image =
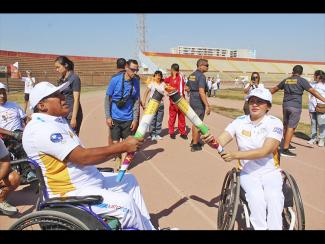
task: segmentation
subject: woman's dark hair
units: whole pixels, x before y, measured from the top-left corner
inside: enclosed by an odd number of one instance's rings
[[[317,70],[314,72],[314,76],[317,76],[315,77],[322,75],[324,72],[321,70]]]
[[[69,59],[65,56],[60,56],[56,58],[55,61],[56,62],[57,62],[64,66],[68,71],[73,70],[74,70],[74,63]]]
[[[179,72],[179,65],[176,63],[175,63],[171,65],[171,69],[177,72]]]
[[[159,70],[155,71],[155,72],[153,76],[157,75],[157,74],[161,76],[162,79],[163,77],[163,75],[161,71]]]
[[[258,78],[257,83],[258,85],[260,82],[260,74],[257,72],[252,72],[251,76],[251,80],[253,80],[253,76],[256,75],[257,75],[257,80]]]

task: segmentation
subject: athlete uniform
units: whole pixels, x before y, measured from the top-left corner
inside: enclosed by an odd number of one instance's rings
[[[104,200],[101,204],[92,206],[92,210],[97,214],[105,213],[118,218],[123,228],[133,228],[150,230],[154,229],[150,221],[150,217],[141,194],[139,186],[134,176],[127,173],[121,183],[115,183],[117,173],[100,173],[95,166],[83,166],[75,164],[71,162],[64,162],[69,153],[78,146],[82,146],[78,137],[73,131],[65,119],[61,117],[52,116],[41,113],[34,113],[31,120],[27,125],[24,131],[23,138],[23,146],[28,156],[39,164],[43,174],[47,190],[47,194],[50,198],[55,197],[72,196],[99,195],[103,196]]]
[[[279,161],[277,149],[273,154],[270,154],[263,158],[251,160],[239,160],[240,176],[240,182],[241,186],[246,192],[246,197],[250,211],[251,211],[250,220],[255,230],[264,229],[282,229],[282,214],[284,203],[284,198],[282,190],[282,186],[283,182],[279,167]],[[283,125],[280,119],[270,115],[265,115],[263,119],[257,124],[252,123],[249,115],[243,115],[236,119],[224,129],[232,136],[236,138],[239,151],[245,151],[257,149],[262,147],[264,142],[268,138],[272,138],[281,141],[283,134]]]

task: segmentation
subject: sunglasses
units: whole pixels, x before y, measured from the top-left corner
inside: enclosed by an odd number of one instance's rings
[[[252,97],[254,98],[250,98],[248,101],[249,105],[251,105],[255,104],[259,106],[267,103],[268,102],[264,100],[256,97]]]
[[[138,72],[139,71],[138,67],[137,69],[131,68],[128,69],[131,70],[133,72]]]
[[[209,67],[209,64],[203,64],[203,66]]]

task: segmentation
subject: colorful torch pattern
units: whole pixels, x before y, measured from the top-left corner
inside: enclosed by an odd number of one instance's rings
[[[151,99],[150,99],[142,117],[134,137],[138,139],[143,138],[146,132],[148,127],[151,123],[157,111],[161,101],[163,97],[163,94],[162,94],[156,90],[155,91]],[[123,162],[120,169],[116,179],[116,182],[120,182],[122,179],[134,156],[135,152],[131,153],[128,153],[123,161]]]
[[[177,106],[193,124],[200,130],[203,135],[205,135],[209,134],[209,130],[208,128],[202,121],[190,106],[189,104],[184,97],[180,96],[178,92],[174,91],[169,94],[169,95],[172,100]],[[218,153],[222,154],[224,151],[223,147],[217,142],[215,138],[211,135],[213,137],[211,141],[210,139],[209,145],[213,148],[217,149]]]

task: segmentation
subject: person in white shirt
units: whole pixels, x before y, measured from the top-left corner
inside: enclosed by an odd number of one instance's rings
[[[25,100],[24,112],[26,113],[29,100],[29,95],[31,90],[35,84],[36,82],[35,77],[32,77],[32,75],[31,71],[27,70],[26,73],[27,77],[21,77],[21,80],[25,83],[24,94],[24,102]]]
[[[2,83],[0,83],[0,127],[9,131],[18,131],[16,130],[22,131],[25,125],[26,121],[26,115],[21,108],[21,107],[14,102],[7,101],[7,87]]]
[[[209,98],[211,95],[212,85],[212,81],[211,77],[208,77],[207,82],[208,90],[208,94],[207,94]]]
[[[318,146],[320,147],[324,147],[325,141],[325,113],[323,112],[318,112],[317,110],[317,122],[319,129],[319,139]],[[323,71],[320,75],[320,79],[319,77],[320,82],[318,82],[315,86],[315,90],[319,92],[321,95],[321,96],[325,97],[325,74]],[[316,103],[320,105],[321,106],[325,107],[325,102],[323,102],[319,99],[316,99]]]
[[[283,181],[279,167],[278,147],[283,136],[283,125],[280,119],[267,114],[271,108],[272,102],[272,96],[269,90],[264,88],[256,88],[247,96],[250,114],[241,116],[237,118],[227,126],[225,130],[217,139],[221,146],[225,146],[234,139],[237,141],[238,151],[226,152],[220,156],[227,162],[235,160],[239,162],[240,176],[240,184],[246,193],[246,197],[250,211],[250,220],[255,230],[260,230],[264,229],[275,230],[282,229],[282,214],[284,203],[284,198],[282,190]],[[211,137],[204,137],[203,140],[208,143]]]
[[[23,138],[23,145],[28,157],[40,165],[45,181],[47,194],[51,198],[69,196],[102,195],[104,200],[101,204],[92,206],[92,210],[98,214],[106,213],[114,217],[118,218],[123,228],[134,228],[142,230],[153,230],[154,228],[150,221],[150,217],[145,204],[138,184],[136,179],[132,174],[126,173],[122,181],[117,184],[116,179],[117,173],[108,172],[104,173],[99,172],[94,165],[102,163],[117,154],[127,152],[134,152],[141,146],[143,139],[137,139],[131,136],[122,141],[110,146],[106,146],[93,148],[85,148],[81,143],[78,137],[65,118],[69,112],[69,107],[65,101],[65,97],[61,92],[69,86],[69,81],[57,87],[48,82],[39,82],[32,90],[30,94],[30,103],[33,110],[32,119],[27,125],[24,131]]]
[[[161,135],[163,116],[164,118],[164,103],[163,98],[153,119],[149,128],[151,139],[153,141],[162,139]],[[143,96],[143,100],[144,109],[145,109],[147,102],[147,98],[150,92],[150,99],[156,90],[164,94],[164,92],[166,85],[164,82],[162,82],[163,75],[161,71],[156,71],[154,74],[154,79],[150,81],[145,92]]]
[[[311,121],[311,133],[310,137],[311,139],[306,143],[310,144],[314,144],[317,143],[318,139],[317,133],[318,129],[317,117],[316,106],[317,104],[316,97],[314,97],[310,92],[308,95],[308,106],[309,114]],[[315,88],[316,84],[320,82],[320,77],[322,73],[325,73],[321,70],[316,70],[314,73],[314,78],[312,82],[310,84],[312,88]]]
[[[260,84],[260,76],[258,72],[253,72],[251,75],[251,81],[244,86],[244,92],[247,96],[253,89],[260,87],[264,87],[264,85],[262,84]],[[249,109],[247,100],[245,99],[244,107],[243,108],[245,115],[248,115],[249,113]]]

